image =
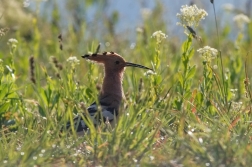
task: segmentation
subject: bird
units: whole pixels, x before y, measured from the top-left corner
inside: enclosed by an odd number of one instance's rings
[[[119,107],[124,95],[123,87],[122,86],[124,71],[126,67],[136,67],[149,70],[153,70],[153,69],[134,63],[126,62],[124,58],[118,54],[114,52],[107,52],[99,53],[99,45],[97,49],[96,53],[83,55],[82,58],[93,61],[93,62],[101,64],[104,66],[104,76],[101,89],[98,96],[98,104],[95,102],[90,105],[87,109],[88,113],[90,117],[93,122],[94,126],[97,126],[101,121],[105,122],[106,121],[113,122],[115,118],[119,115]],[[77,134],[81,135],[86,132],[89,128],[85,121],[81,115],[77,115],[72,121],[67,122],[66,129],[71,129],[71,122],[74,123],[74,127]],[[102,114],[98,114],[100,110]]]

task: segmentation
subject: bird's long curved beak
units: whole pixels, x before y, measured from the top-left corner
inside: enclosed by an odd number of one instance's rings
[[[154,71],[153,70],[153,69],[146,67],[141,65],[128,62],[126,62],[126,66],[136,67],[146,69]]]

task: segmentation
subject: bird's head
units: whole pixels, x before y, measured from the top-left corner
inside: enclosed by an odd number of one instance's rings
[[[145,69],[152,70],[152,69],[141,65],[128,62],[125,61],[119,54],[112,52],[103,52],[105,53],[100,54],[102,53],[87,54],[81,57],[95,62],[104,64],[105,70],[107,71],[116,72],[120,73],[124,71],[124,68],[128,66],[141,68]]]

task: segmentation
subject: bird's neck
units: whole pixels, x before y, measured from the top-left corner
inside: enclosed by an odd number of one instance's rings
[[[123,72],[119,73],[111,72],[105,72],[105,76],[104,76],[102,88],[101,92],[101,96],[105,96],[110,95],[114,97],[118,98],[119,101],[121,101],[124,95],[122,85],[123,76]]]

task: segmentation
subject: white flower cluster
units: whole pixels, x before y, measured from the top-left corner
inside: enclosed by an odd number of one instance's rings
[[[169,36],[163,33],[163,32],[159,30],[159,31],[154,32],[151,37],[151,38],[155,38],[157,42],[157,43],[161,43],[162,40],[168,37]]]
[[[147,8],[143,8],[142,10],[141,8],[141,14],[143,19],[146,20],[149,18],[150,18],[151,14],[152,14],[152,10]]]
[[[234,11],[235,7],[234,8],[233,4],[227,3],[223,5],[222,8],[227,11],[229,12]]]
[[[10,45],[12,51],[10,52],[14,52],[17,47],[18,41],[16,39],[12,38],[10,38],[7,43],[9,45]]]
[[[189,6],[185,5],[183,5],[180,10],[181,12],[182,13],[177,13],[177,16],[180,20],[181,21],[176,24],[184,27],[188,26],[193,27],[195,26],[196,27],[198,26],[200,21],[205,18],[208,14],[204,9],[198,9],[196,5]]]
[[[238,102],[232,101],[231,104],[231,111],[236,112],[240,111],[242,107],[243,103],[242,102]]]
[[[155,75],[157,74],[153,71],[151,70],[149,70],[143,74],[146,76]]]
[[[0,37],[5,35],[9,30],[8,28],[1,28],[0,31]]]
[[[18,42],[16,39],[12,38],[10,38],[7,43],[8,44],[12,45],[13,44],[17,44]]]
[[[72,56],[68,58],[67,61],[68,62],[73,66],[71,67],[75,67],[75,65],[78,65],[80,61],[74,56]]]
[[[23,4],[24,5],[22,6],[26,8],[30,6],[30,1],[28,0],[24,0]]]
[[[240,14],[236,15],[233,19],[233,20],[237,25],[240,29],[242,29],[244,25],[250,22],[250,21],[249,17],[243,14]]]
[[[238,90],[239,89],[230,89],[230,91],[233,97],[235,97]]]
[[[218,52],[219,51],[215,49],[208,46],[203,47],[205,48],[201,48],[196,51],[201,54],[205,61],[210,62],[211,62],[211,59],[215,59],[217,56]]]

